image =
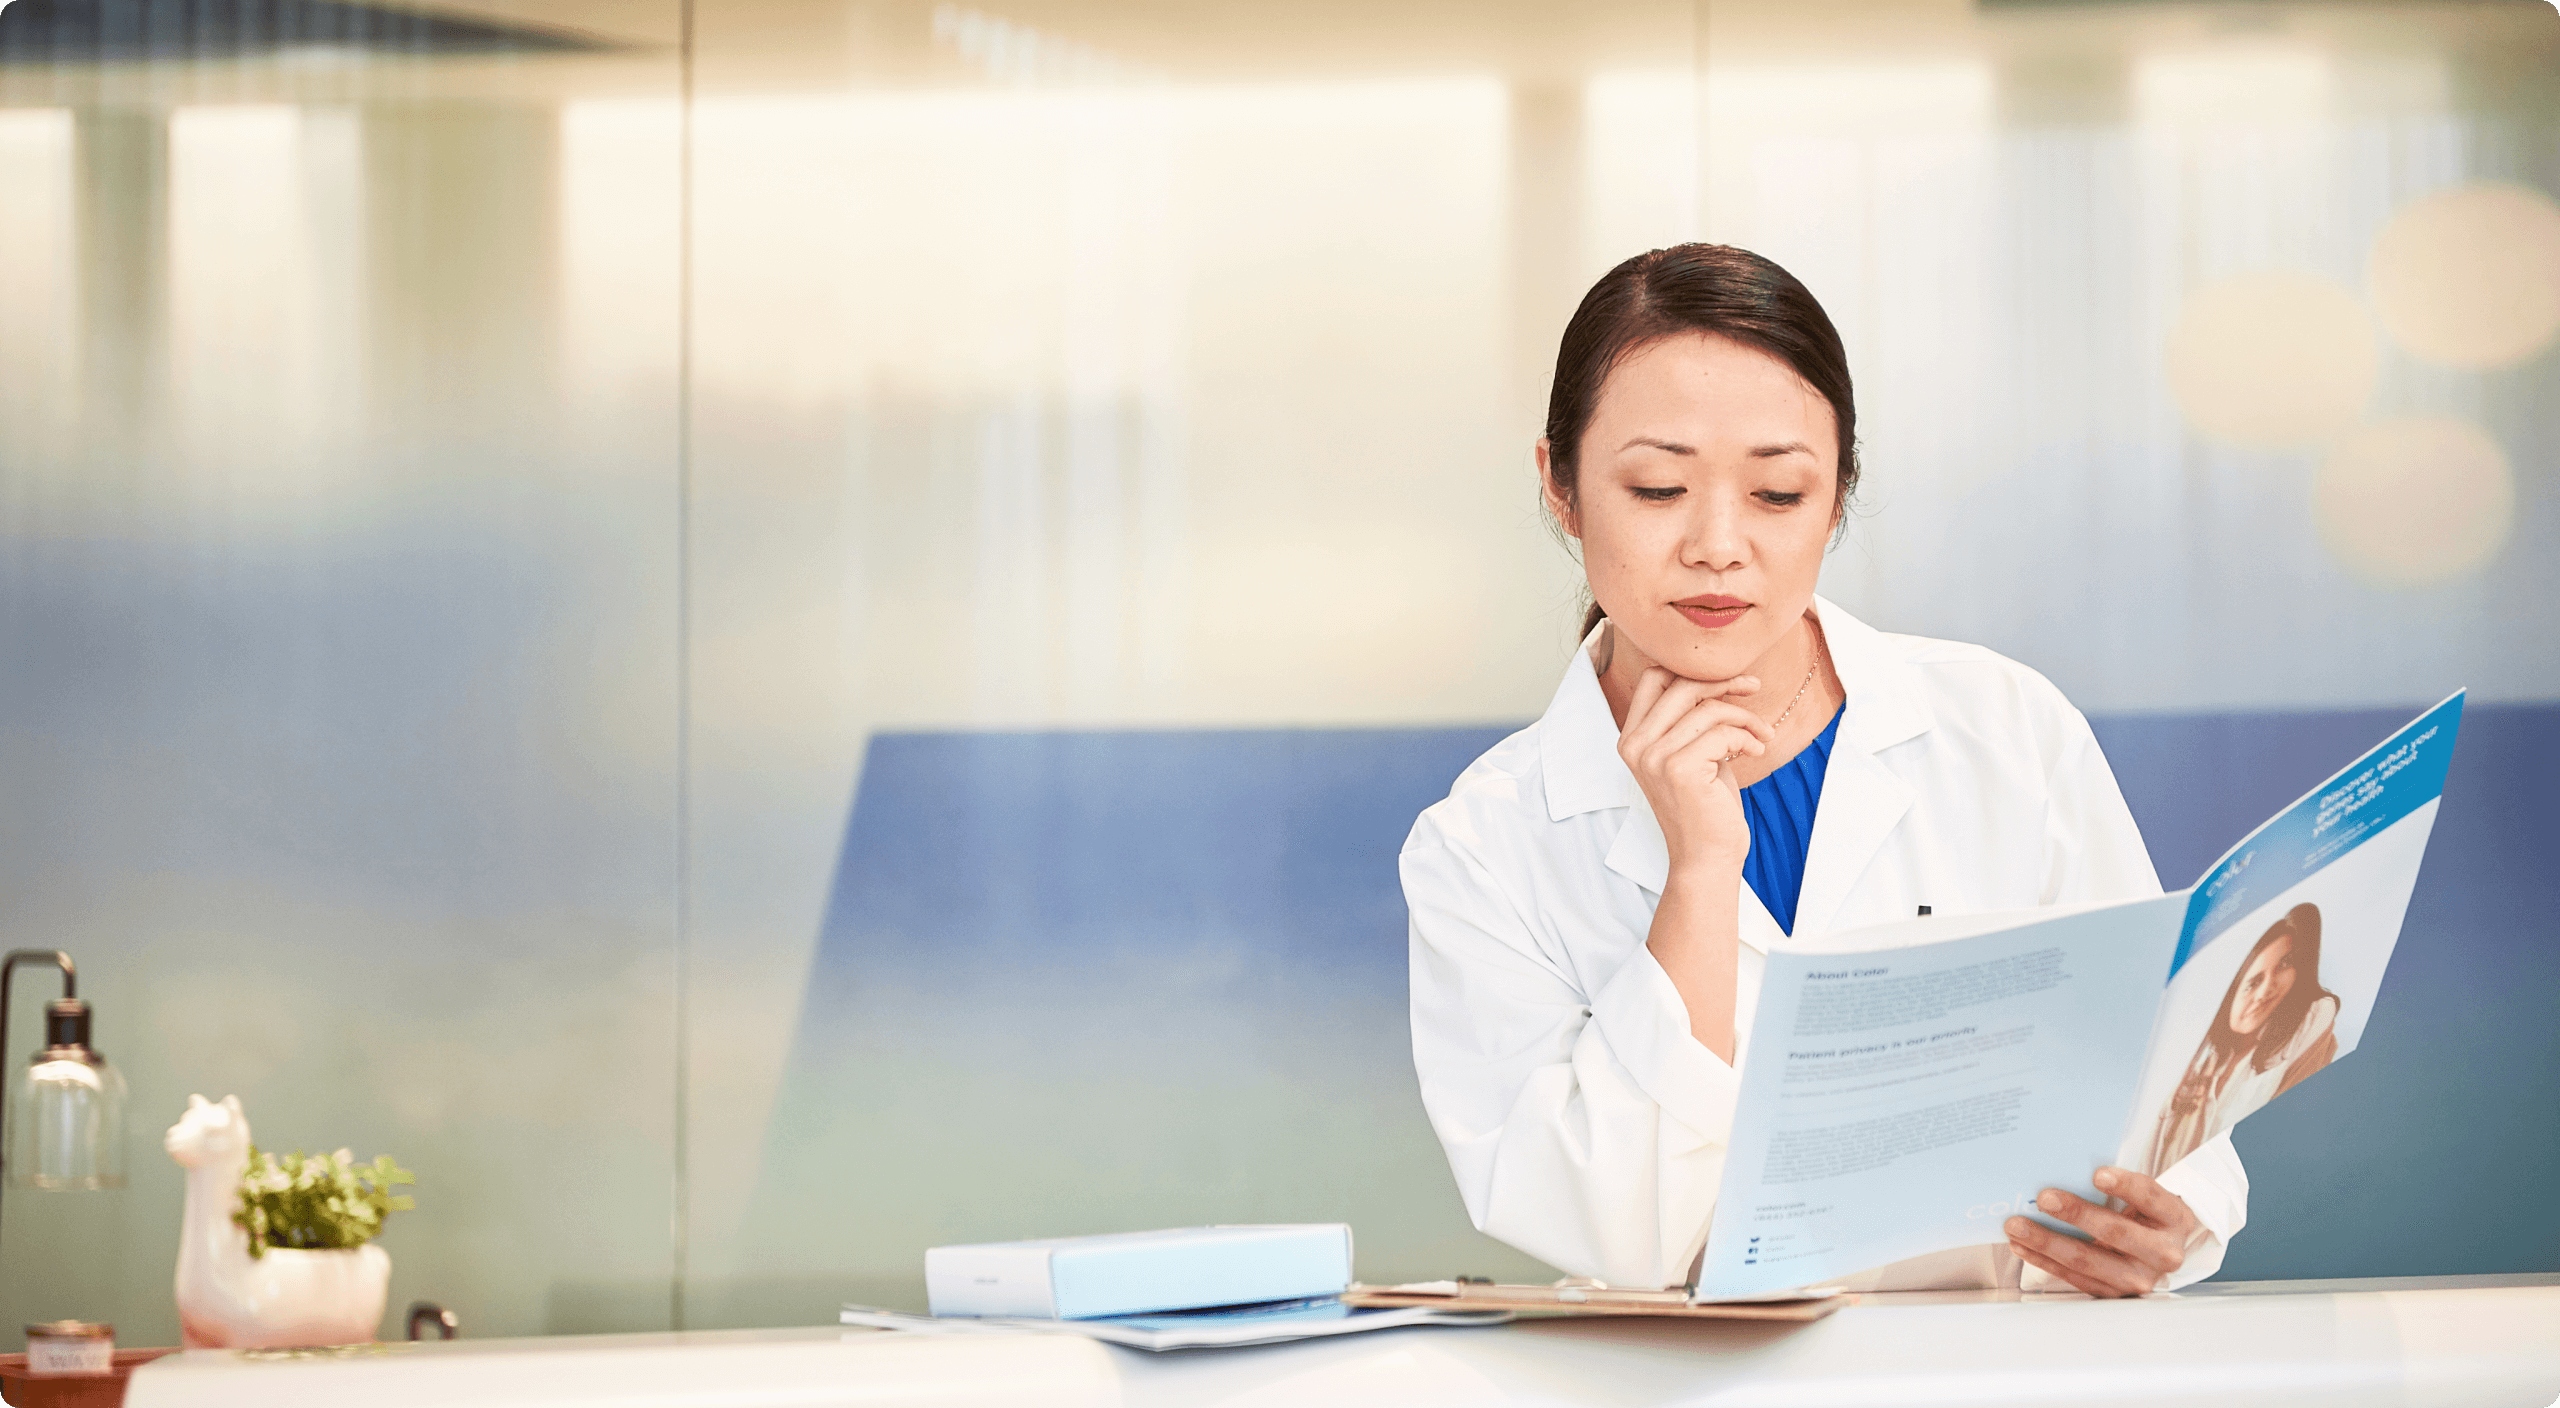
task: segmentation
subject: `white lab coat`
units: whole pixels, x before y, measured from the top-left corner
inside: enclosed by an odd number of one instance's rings
[[[1411,1023],[1422,1098],[1476,1227],[1563,1270],[1623,1285],[1662,1286],[1683,1281],[1706,1234],[1738,1088],[1736,1072],[1692,1038],[1683,1001],[1645,944],[1669,864],[1662,830],[1615,748],[1617,731],[1585,646],[1541,719],[1483,754],[1415,824],[1400,859],[1410,913]],[[1910,917],[1922,903],[1945,915],[2156,895],[2161,889],[2134,822],[2085,719],[2040,674],[1978,646],[1880,633],[1817,597],[1814,605],[1847,699],[1819,801],[1797,908],[1799,937]],[[2209,1231],[2167,1287],[2209,1276],[2245,1219],[2246,1176],[2223,1135],[2162,1176]],[[1993,1219],[1987,1245],[1898,1264],[1863,1283],[1873,1289],[2021,1284],[2022,1277]],[[1746,1044],[1767,950],[1784,936],[1747,884],[1741,894],[1736,1051]],[[2029,1268],[2025,1286],[2058,1285]]]

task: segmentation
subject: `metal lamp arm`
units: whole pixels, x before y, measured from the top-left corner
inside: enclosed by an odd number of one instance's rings
[[[8,1014],[6,1005],[14,969],[22,962],[42,962],[54,964],[62,972],[64,985],[63,998],[76,998],[76,968],[70,956],[62,950],[20,949],[11,951],[0,962],[0,1026],[4,1026]],[[0,1052],[6,1052],[5,1044],[0,1044]]]

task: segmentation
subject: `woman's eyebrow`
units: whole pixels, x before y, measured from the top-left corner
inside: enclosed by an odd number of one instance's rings
[[[1698,450],[1688,444],[1640,435],[1630,439],[1621,446],[1620,454],[1636,448],[1650,448],[1681,456],[1695,456]],[[1794,454],[1813,455],[1811,448],[1801,440],[1764,444],[1752,447],[1747,453],[1753,458],[1774,458]]]
[[[1636,436],[1622,445],[1620,453],[1639,447],[1648,447],[1683,456],[1693,456],[1697,453],[1694,447],[1688,445],[1647,436]]]
[[[1756,446],[1749,452],[1753,458],[1771,458],[1800,453],[1809,456],[1813,454],[1809,446],[1799,441],[1791,441]]]

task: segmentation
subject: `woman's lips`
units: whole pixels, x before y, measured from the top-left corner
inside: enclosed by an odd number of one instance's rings
[[[1709,595],[1685,599],[1671,603],[1672,607],[1693,623],[1708,629],[1720,629],[1740,619],[1752,607],[1749,602],[1737,598]]]

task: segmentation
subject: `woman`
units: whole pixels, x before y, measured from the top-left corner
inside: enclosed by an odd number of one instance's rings
[[[2159,1117],[2146,1168],[2153,1172],[2175,1165],[2202,1144],[2329,1063],[2336,1053],[2335,1022],[2341,1004],[2319,981],[2321,917],[2315,904],[2297,904],[2258,940],[2234,978],[2215,1019]]]
[[[1539,461],[1546,507],[1579,548],[1594,603],[1584,641],[1543,718],[1482,756],[1416,824],[1400,860],[1412,929],[1412,1020],[1421,1093],[1477,1227],[1569,1272],[1633,1286],[1681,1282],[1704,1241],[1738,1086],[1732,1064],[1748,1033],[1766,948],[1780,938],[1908,917],[2135,897],[2160,891],[2138,833],[2084,719],[2036,673],[1978,647],[1878,633],[1814,595],[1820,565],[1857,481],[1854,399],[1840,338],[1810,293],[1775,264],[1737,249],[1691,244],[1626,261],[1591,289],[1564,333]],[[2046,1189],[2039,1206],[2093,1235],[2086,1243],[2015,1217],[2005,1245],[1920,1259],[1871,1280],[1875,1286],[2017,1284],[2021,1262],[2098,1295],[2137,1294],[2209,1275],[2245,1215],[2245,1175],[2220,1138],[2164,1176],[2100,1169],[2113,1209]]]

